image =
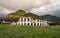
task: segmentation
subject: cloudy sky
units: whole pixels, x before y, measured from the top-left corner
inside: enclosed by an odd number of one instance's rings
[[[58,17],[60,17],[60,0],[0,0],[0,17],[3,16],[7,15],[8,14],[17,10],[29,10],[29,11],[38,15],[42,15],[49,14],[54,15]]]

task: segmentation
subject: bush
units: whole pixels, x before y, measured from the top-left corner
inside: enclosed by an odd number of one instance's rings
[[[55,25],[53,26],[57,25],[60,25],[60,23],[56,22],[57,23],[47,23],[50,25]]]

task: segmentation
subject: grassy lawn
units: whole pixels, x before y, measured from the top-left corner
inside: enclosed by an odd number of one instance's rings
[[[15,25],[0,25],[0,38],[60,38],[60,26],[21,26],[17,25],[19,26]]]

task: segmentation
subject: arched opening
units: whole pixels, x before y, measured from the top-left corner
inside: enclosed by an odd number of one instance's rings
[[[31,25],[33,25],[32,22]]]
[[[23,24],[26,26],[26,23]]]
[[[34,26],[36,26],[36,23],[34,23]]]
[[[29,22],[28,25],[30,25]]]
[[[29,19],[28,17],[28,21],[29,23]]]
[[[23,25],[23,23],[20,24]]]
[[[21,18],[21,22],[23,22],[23,18]]]
[[[37,23],[37,26],[39,26],[39,23]]]
[[[26,22],[26,18],[24,18],[24,22]]]
[[[41,22],[40,25],[41,27]]]

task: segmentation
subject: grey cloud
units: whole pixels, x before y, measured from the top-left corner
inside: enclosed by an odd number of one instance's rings
[[[8,11],[10,12],[16,10],[22,9],[25,10],[29,10],[29,11],[38,15],[42,15],[49,14],[54,15],[58,17],[60,17],[60,0],[17,0],[19,1],[15,0],[0,0],[0,6],[1,6],[3,7],[1,7],[0,8],[0,10],[1,10],[3,10],[2,13],[1,12],[1,11],[0,11],[0,14],[2,14],[3,12],[3,14],[6,13],[7,15]],[[5,9],[6,7],[5,12],[4,9],[1,9],[1,8],[4,7]],[[31,9],[31,10],[30,11],[30,9]],[[6,12],[6,10],[7,10],[7,11]]]
[[[11,11],[7,10],[9,9],[3,8],[0,10],[0,17],[3,17],[11,13]]]
[[[4,7],[10,9],[15,10],[24,9],[22,10],[30,9],[35,7],[39,7],[48,3],[50,1],[48,0],[0,0],[0,5]]]
[[[8,14],[17,10],[28,10],[36,7],[40,7],[41,6],[49,3],[49,0],[0,0],[0,16],[6,16]]]
[[[45,5],[40,7],[41,8],[33,8],[31,12],[36,13],[34,14],[41,15],[50,14],[55,16],[60,17],[60,3],[59,5],[60,1],[60,0],[50,0],[50,4]]]

